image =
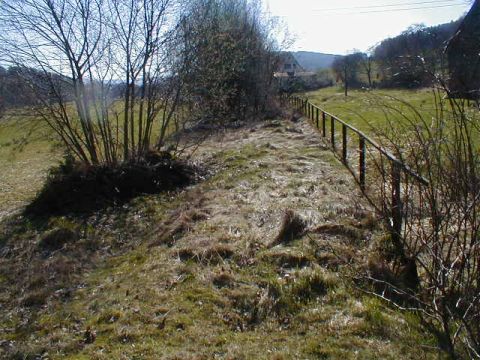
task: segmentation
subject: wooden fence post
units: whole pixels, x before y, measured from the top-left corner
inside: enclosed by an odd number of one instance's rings
[[[316,108],[316,126],[318,130],[319,127],[319,110],[320,109]]]
[[[359,141],[360,160],[359,161],[359,173],[360,187],[363,192],[365,191],[365,187],[366,181],[365,183],[366,175],[366,147],[365,138],[362,136],[360,136]]]
[[[335,151],[336,146],[335,141],[335,120],[333,116],[331,116],[331,141],[332,147]]]
[[[345,165],[347,165],[347,154],[348,156],[347,149],[347,126],[344,124],[342,124],[342,159]]]
[[[323,137],[326,137],[326,115],[324,111],[322,111],[322,133]]]

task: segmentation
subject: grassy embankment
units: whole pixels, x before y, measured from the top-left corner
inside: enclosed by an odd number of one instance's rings
[[[121,208],[107,209],[92,215],[51,218],[39,222],[21,218],[2,225],[2,253],[9,255],[0,258],[0,335],[2,356],[22,358],[35,357],[85,359],[135,358],[168,359],[188,358],[285,359],[309,358],[356,359],[386,358],[399,359],[437,358],[434,340],[422,330],[415,316],[398,312],[355,288],[349,276],[358,274],[381,243],[381,232],[348,173],[307,124],[274,122],[251,129],[240,129],[205,142],[197,152],[198,160],[209,163],[216,171],[213,177],[178,194],[163,194],[140,197]],[[308,230],[273,246],[284,212],[288,207],[301,216]],[[52,245],[52,234],[64,234],[60,242]]]

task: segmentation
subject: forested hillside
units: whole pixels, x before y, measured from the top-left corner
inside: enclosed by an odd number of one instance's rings
[[[448,41],[452,37],[459,26],[461,19],[445,24],[432,27],[426,27],[422,25],[413,25],[405,31],[399,36],[382,41],[374,50],[373,54],[384,85],[389,86],[416,87],[423,86],[427,86],[431,84],[435,73],[444,71],[446,66],[444,59],[444,51]]]

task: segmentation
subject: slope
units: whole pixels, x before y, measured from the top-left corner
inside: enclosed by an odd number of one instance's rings
[[[365,263],[381,231],[376,228],[376,221],[347,172],[322,142],[308,123],[278,120],[217,134],[204,142],[194,155],[195,159],[209,165],[213,172],[207,180],[178,193],[142,197],[121,208],[108,209],[86,218],[63,217],[41,222],[17,218],[3,222],[0,243],[0,358],[139,359],[313,359],[317,358],[352,359],[366,358],[399,359],[437,358],[431,347],[434,341],[421,331],[415,318],[400,313],[358,290],[351,278]],[[275,241],[287,213],[302,224],[299,230]],[[52,249],[45,244],[54,231],[63,231],[62,245]]]

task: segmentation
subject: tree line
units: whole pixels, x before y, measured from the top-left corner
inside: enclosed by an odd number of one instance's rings
[[[427,27],[423,25],[414,25],[410,27],[399,36],[383,40],[368,53],[354,51],[350,54],[336,59],[332,67],[337,79],[343,82],[346,95],[349,87],[383,87],[416,88],[432,85],[435,80],[435,76],[444,74],[447,65],[444,59],[444,50],[447,42],[452,37],[462,20],[462,18],[456,21],[432,27]]]

